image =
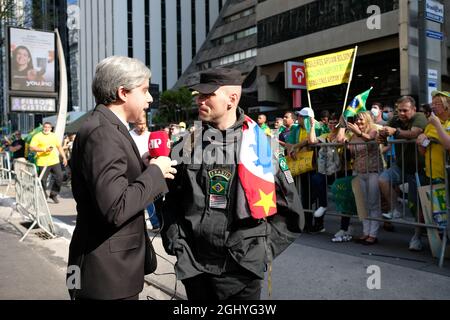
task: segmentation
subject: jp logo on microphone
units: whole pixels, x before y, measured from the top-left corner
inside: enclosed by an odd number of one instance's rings
[[[149,153],[149,154],[151,158],[155,158],[161,156],[169,156],[170,154],[170,142],[168,134],[164,131],[154,131],[156,132],[151,132],[148,143]]]

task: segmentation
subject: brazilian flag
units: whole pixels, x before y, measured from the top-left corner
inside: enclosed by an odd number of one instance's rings
[[[43,128],[42,124],[40,124],[39,127],[38,127],[34,129],[30,132],[28,134],[25,138],[24,140],[25,142],[25,158],[30,162],[35,163],[35,153],[30,151],[29,148],[30,143],[34,135],[35,135],[40,132],[42,132]]]
[[[371,88],[364,92],[356,96],[351,102],[344,112],[344,118],[347,119],[348,117],[352,117],[356,115],[358,113],[366,111],[366,107],[365,107],[367,99],[373,87],[371,87]]]

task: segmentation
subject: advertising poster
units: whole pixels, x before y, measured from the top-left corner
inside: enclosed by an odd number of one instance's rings
[[[433,224],[444,228],[448,223],[445,186],[444,184],[432,185],[432,194],[429,185],[420,187],[418,189],[424,219],[426,224]],[[437,229],[427,228],[427,232],[430,248],[434,257],[439,257],[442,243],[442,239]],[[450,247],[447,247],[445,253],[445,257],[450,258]]]
[[[9,64],[10,68],[9,76],[10,82],[10,90],[15,91],[55,92],[55,34],[52,32],[46,32],[15,28],[9,28],[9,39],[10,59]]]

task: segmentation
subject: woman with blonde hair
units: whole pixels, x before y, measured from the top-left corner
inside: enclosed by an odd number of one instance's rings
[[[445,153],[444,148],[450,150],[450,100],[450,92],[444,91],[438,91],[436,90],[431,93],[432,98],[431,109],[432,112],[428,118],[429,123],[425,127],[424,133],[418,136],[416,142],[420,153],[425,155],[425,174],[430,180],[431,184],[437,184],[445,182]],[[411,243],[416,243],[421,244],[421,236],[422,230],[420,227],[416,227]],[[419,222],[423,222],[423,216],[420,210]],[[417,250],[414,246],[409,250]],[[419,244],[417,248],[422,248]]]
[[[355,123],[348,123],[347,127],[353,134],[349,142],[356,143],[348,146],[354,159],[353,168],[353,174],[359,176],[360,184],[361,189],[364,195],[364,200],[367,211],[370,218],[381,218],[380,193],[378,183],[378,177],[381,166],[381,156],[379,150],[378,145],[370,142],[375,141],[377,134],[377,129],[370,112],[365,111],[357,114],[355,118]],[[359,238],[360,242],[367,245],[371,245],[377,243],[377,238],[380,222],[366,219],[363,222],[363,236]]]
[[[431,103],[432,113],[428,119],[429,123],[426,127],[424,133],[417,138],[417,144],[419,145],[419,150],[424,151],[420,147],[425,148],[423,143],[425,139],[429,139],[430,138],[440,140],[439,151],[433,147],[433,155],[430,157],[435,160],[434,154],[440,152],[440,154],[435,158],[442,158],[443,152],[441,145],[447,150],[450,150],[450,122],[449,118],[450,114],[450,92],[446,91],[436,91],[438,90],[432,92],[432,105]],[[438,175],[444,171],[439,169],[437,173],[433,172],[433,175],[440,176]],[[429,154],[426,162],[426,166],[430,163]],[[427,175],[430,177],[429,171],[426,167]],[[427,153],[425,153],[425,154],[427,158]]]

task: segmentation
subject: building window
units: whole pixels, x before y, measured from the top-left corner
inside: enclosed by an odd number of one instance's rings
[[[240,39],[250,36],[257,33],[257,27],[255,26],[250,28],[231,34],[227,35],[223,37],[213,40],[213,43],[215,46],[224,44]]]
[[[370,5],[376,5],[380,7],[382,14],[397,9],[399,0],[318,0],[285,12],[267,18],[258,22],[258,47],[264,47],[285,41],[353,22],[368,18],[367,9]]]
[[[181,25],[181,0],[177,0],[176,5],[176,11],[177,31],[177,76],[180,77],[182,73],[182,39],[181,34],[182,36]]]
[[[161,26],[162,52],[162,91],[168,90],[167,89],[167,53],[166,32],[166,2],[165,0],[161,0]]]
[[[149,4],[150,0],[144,0],[145,2],[145,62],[146,66],[150,68],[151,64],[150,39],[150,6]]]
[[[203,63],[201,66],[202,69],[207,69],[213,67],[221,66],[239,62],[256,56],[257,52],[257,48],[253,48],[243,51],[239,52],[210,61]]]
[[[127,16],[128,36],[128,55],[129,57],[133,57],[133,27],[132,20],[133,22],[132,15],[132,0],[127,0]]]
[[[206,30],[206,34],[208,33],[210,29],[209,8],[209,0],[205,0],[205,22]]]
[[[230,23],[237,20],[255,13],[255,7],[252,7],[247,9],[232,15],[224,18],[225,23]]]
[[[195,9],[196,4],[196,0],[191,0],[191,42],[192,50],[191,52],[192,58],[195,56],[196,52],[196,7]]]

